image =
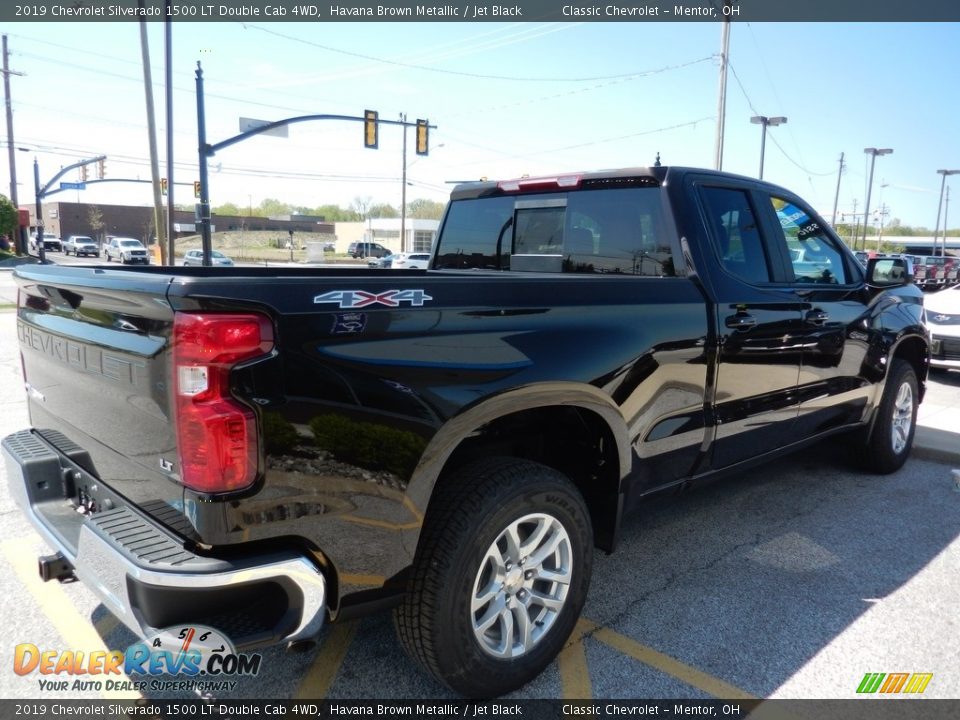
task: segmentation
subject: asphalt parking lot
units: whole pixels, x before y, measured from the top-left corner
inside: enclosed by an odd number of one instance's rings
[[[947,453],[921,453],[897,473],[880,478],[850,470],[840,441],[835,441],[685,495],[658,501],[627,521],[619,549],[612,556],[598,555],[584,618],[564,652],[539,679],[514,694],[514,698],[853,698],[866,672],[932,673],[924,697],[960,698],[960,622],[955,606],[960,590],[960,494]],[[48,551],[5,493],[0,490],[0,571],[4,578],[0,612],[6,630],[0,660],[0,698],[130,698],[131,690],[43,692],[36,674],[16,675],[11,660],[16,643],[32,643],[43,649],[123,650],[135,640],[81,584],[41,583],[36,576],[35,556]],[[225,698],[447,698],[448,693],[421,674],[406,657],[395,638],[389,613],[327,628],[317,651],[292,656],[279,649],[265,650],[259,676],[241,678]],[[0,309],[0,436],[27,426],[12,311]],[[934,375],[924,412],[939,422],[946,448],[960,449],[960,435],[944,430],[945,419],[960,406],[960,373]],[[5,470],[0,469],[0,489],[6,486]]]

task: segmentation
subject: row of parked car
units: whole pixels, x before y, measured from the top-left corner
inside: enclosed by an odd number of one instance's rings
[[[149,254],[145,246],[138,239],[113,236],[108,236],[103,249],[103,256],[107,262],[115,260],[123,264],[132,263],[138,263],[149,264]],[[74,254],[77,258],[89,256],[100,257],[101,253],[99,245],[92,237],[80,235],[71,235],[64,241],[54,234],[50,233],[43,233],[42,242],[45,251],[62,252],[66,255]],[[30,238],[30,249],[36,252],[40,243],[39,238],[35,235]]]
[[[926,290],[935,290],[956,285],[960,282],[960,258],[949,256],[934,256],[903,254],[883,254],[870,251],[856,251],[856,256],[864,266],[869,259],[875,257],[902,257],[910,260],[913,266],[914,282],[920,288]]]

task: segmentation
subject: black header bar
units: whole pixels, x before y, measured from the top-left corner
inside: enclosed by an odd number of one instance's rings
[[[527,0],[428,2],[411,2],[403,0],[223,0],[216,2],[201,0],[173,0],[168,4],[161,0],[146,0],[142,9],[136,0],[36,0],[32,2],[5,2],[0,5],[0,22],[109,22],[164,21],[168,17],[177,22],[513,22],[521,21],[632,22],[719,22],[727,18],[734,22],[960,22],[960,2],[956,0],[922,0],[915,2],[900,0],[681,0],[674,2],[659,0],[618,0],[566,3],[561,0]]]

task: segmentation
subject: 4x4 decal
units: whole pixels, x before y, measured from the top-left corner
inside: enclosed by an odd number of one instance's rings
[[[360,290],[351,290],[331,291],[314,297],[314,304],[335,303],[342,309],[355,309],[378,305],[389,307],[398,307],[401,303],[406,302],[415,307],[423,306],[425,302],[434,299],[421,289],[413,289],[409,290],[389,290],[378,293],[374,293]]]

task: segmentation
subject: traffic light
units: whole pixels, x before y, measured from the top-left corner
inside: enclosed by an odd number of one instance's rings
[[[81,173],[81,181],[85,183],[88,179],[88,169],[87,165],[84,165],[80,167]]]
[[[364,115],[364,144],[365,148],[378,149],[378,111],[365,110]]]
[[[428,144],[429,142],[429,120],[418,119],[416,126],[416,155],[427,155],[429,150]]]
[[[196,199],[201,197],[201,184],[199,180],[193,182],[194,195]]]
[[[160,185],[162,195],[167,195],[168,189],[168,182],[167,178],[160,178]]]
[[[102,180],[105,176],[105,160],[101,158],[98,162],[98,178]]]

